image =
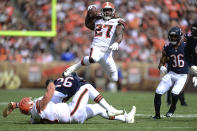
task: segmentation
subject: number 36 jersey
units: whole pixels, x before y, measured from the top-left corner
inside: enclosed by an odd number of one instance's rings
[[[119,18],[113,18],[115,19],[111,19],[107,21],[102,19],[100,19],[95,22],[94,35],[94,36],[93,40],[92,45],[105,47],[109,47],[110,45],[114,43],[114,38],[116,37],[115,35],[115,31],[118,24],[122,24],[123,26],[125,25],[125,21],[123,19]]]
[[[173,48],[175,47],[171,44],[170,44],[164,46],[164,51],[165,51],[168,58],[169,58],[168,67],[168,71],[172,71],[178,74],[187,74],[188,72],[188,65],[185,60],[184,52],[185,44],[183,42],[177,47],[179,48]]]

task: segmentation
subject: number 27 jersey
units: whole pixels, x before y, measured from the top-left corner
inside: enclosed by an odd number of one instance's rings
[[[174,48],[172,44],[167,44],[169,45],[164,46],[164,50],[166,53],[167,57],[171,58],[170,59],[168,63],[168,71],[172,71],[178,74],[187,74],[188,72],[188,65],[185,60],[184,52],[185,44],[182,42],[178,47],[177,49]]]
[[[100,19],[95,22],[94,37],[92,44],[93,45],[97,46],[108,47],[112,44],[114,43],[114,38],[116,37],[115,34],[116,27],[119,23],[120,25],[119,21],[124,21],[123,19],[119,18],[113,18],[115,19],[111,19],[107,21],[102,19]]]

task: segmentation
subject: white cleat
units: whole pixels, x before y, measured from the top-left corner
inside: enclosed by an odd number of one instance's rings
[[[63,73],[63,76],[66,77],[70,75],[71,75],[72,71],[73,72],[72,68],[70,68],[66,69]]]
[[[128,123],[134,123],[135,120],[136,108],[137,107],[133,106],[131,111],[127,114],[125,114],[125,122]]]
[[[113,107],[112,108],[112,109],[108,111],[107,112],[108,116],[110,117],[119,115],[123,114],[123,110],[118,110]]]
[[[75,64],[68,68],[63,72],[63,76],[66,77],[72,74],[72,72],[74,72],[80,68],[82,66],[80,65],[82,64],[78,63],[76,64]]]

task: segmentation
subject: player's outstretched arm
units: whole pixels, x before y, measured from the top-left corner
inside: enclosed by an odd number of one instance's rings
[[[47,87],[47,91],[45,93],[44,97],[39,101],[40,109],[40,110],[44,110],[51,99],[53,95],[55,90],[55,86],[53,82],[51,81],[50,81]]]
[[[95,26],[95,24],[94,24],[96,20],[97,16],[97,10],[95,5],[90,5],[88,8],[88,9],[85,20],[85,25],[88,29],[93,30],[94,30]]]
[[[10,113],[11,114],[14,109],[18,108],[18,103],[14,102],[11,102],[7,104],[9,105],[3,110],[3,117],[7,117]]]

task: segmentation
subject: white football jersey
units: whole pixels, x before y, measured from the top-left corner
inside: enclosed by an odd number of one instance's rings
[[[92,44],[93,45],[97,46],[108,47],[112,44],[114,43],[114,38],[116,37],[115,34],[116,27],[119,23],[118,21],[123,19],[119,18],[113,18],[115,19],[111,19],[107,21],[106,21],[102,19],[100,19],[95,22],[94,37]]]
[[[40,122],[40,118],[41,119],[47,120],[53,122],[53,121],[57,121],[59,123],[69,123],[70,121],[70,111],[68,105],[65,103],[60,103],[56,104],[52,102],[50,102],[48,103],[46,108],[42,111],[40,111],[39,106],[39,105],[38,101],[36,101],[33,107],[30,112],[31,116],[31,120],[33,124],[34,123]]]

